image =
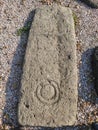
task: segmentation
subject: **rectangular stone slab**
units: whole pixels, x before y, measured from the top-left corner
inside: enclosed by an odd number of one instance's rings
[[[77,82],[76,47],[75,34],[74,27],[74,23],[72,15],[72,11],[68,8],[67,8],[57,5],[47,6],[45,5],[35,10],[35,15],[30,32],[25,59],[21,84],[20,97],[18,108],[18,120],[21,125],[26,126],[24,125],[33,126],[47,126],[54,127],[68,125],[72,125],[74,124],[76,120],[77,106]]]

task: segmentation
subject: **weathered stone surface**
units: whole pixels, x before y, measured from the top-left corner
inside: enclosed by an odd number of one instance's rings
[[[71,10],[68,8],[63,7],[55,5],[51,6],[43,6],[37,9],[36,8],[34,20],[31,29],[27,48],[26,53],[22,79],[21,94],[18,109],[18,115],[19,123],[22,125],[37,126],[49,126],[53,127],[56,126],[73,125],[75,123],[77,110],[77,78],[76,55],[76,45],[74,27],[74,23]]]

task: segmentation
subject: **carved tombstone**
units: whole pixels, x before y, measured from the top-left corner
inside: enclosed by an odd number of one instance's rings
[[[21,125],[38,126],[48,126],[53,127],[57,126],[72,125],[74,124],[76,120],[77,106],[77,76],[76,53],[76,43],[75,38],[74,23],[72,15],[72,11],[68,8],[63,7],[55,5],[51,5],[53,6],[43,6],[35,10],[35,15],[30,32],[26,53],[21,84],[22,84],[21,89],[21,94],[18,109],[18,116],[19,122]]]

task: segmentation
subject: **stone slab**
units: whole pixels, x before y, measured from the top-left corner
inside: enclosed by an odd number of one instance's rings
[[[43,126],[54,127],[68,125],[72,125],[74,124],[76,120],[77,106],[77,97],[78,99],[77,92],[77,76],[76,53],[76,44],[74,27],[74,23],[71,9],[63,7],[59,5],[55,5],[47,6],[45,5],[35,10],[35,15],[30,32],[25,59],[21,84],[20,97],[18,108],[18,120],[21,125],[26,126]]]

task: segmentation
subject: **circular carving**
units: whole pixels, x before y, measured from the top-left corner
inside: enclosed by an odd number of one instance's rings
[[[46,84],[40,84],[37,88],[36,95],[39,100],[43,103],[48,104],[52,104],[56,103],[59,99],[59,91],[58,84],[54,81],[50,81]]]

